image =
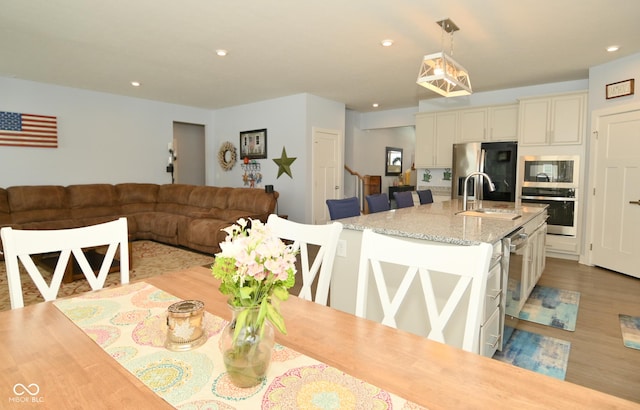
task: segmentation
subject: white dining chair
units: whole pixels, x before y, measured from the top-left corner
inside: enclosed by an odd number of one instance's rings
[[[19,260],[46,301],[56,299],[68,263],[74,263],[70,258],[72,253],[87,280],[93,290],[102,289],[115,257],[117,248],[119,248],[120,280],[122,284],[127,284],[129,280],[129,257],[127,219],[123,217],[113,221],[89,226],[69,229],[51,230],[22,230],[6,227],[0,228],[0,235],[3,245],[11,305],[12,309],[19,308],[24,306],[19,265]],[[61,252],[49,281],[48,275],[44,275],[31,256],[55,252]],[[92,248],[109,245],[97,275],[93,270],[82,249]]]
[[[412,301],[412,307],[425,305],[429,328],[424,328],[428,338],[443,343],[455,345],[470,352],[479,353],[479,339],[486,289],[486,285],[492,252],[492,246],[485,243],[469,246],[412,242],[398,238],[376,233],[368,229],[363,231],[356,294],[356,316],[367,317],[368,293],[377,290],[383,315],[382,324],[397,328],[397,313],[406,301],[410,288],[420,287],[420,291],[411,293],[424,300],[423,304],[417,305]],[[448,327],[455,321],[460,327],[460,320],[464,320],[461,343],[447,340]],[[375,288],[369,286],[369,279],[372,271],[375,284]],[[398,288],[391,298],[390,285]],[[461,334],[454,331],[450,334]]]
[[[293,241],[293,246],[300,251],[300,260],[302,279],[302,287],[298,297],[324,305],[327,303],[333,265],[339,238],[343,228],[342,223],[334,222],[324,225],[313,225],[299,223],[281,218],[272,213],[268,218],[267,225],[272,233],[285,240]],[[320,246],[316,255],[311,262],[308,245]],[[318,279],[315,295],[313,295],[312,286],[317,275]]]

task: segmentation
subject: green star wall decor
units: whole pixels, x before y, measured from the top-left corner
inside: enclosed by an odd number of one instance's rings
[[[278,178],[284,173],[288,174],[293,179],[290,167],[293,162],[298,158],[294,157],[287,157],[286,148],[283,146],[281,157],[272,160],[278,165],[278,169],[277,178]]]

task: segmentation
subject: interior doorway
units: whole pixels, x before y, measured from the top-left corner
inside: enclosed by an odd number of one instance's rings
[[[597,129],[594,154],[595,161],[593,182],[592,247],[592,264],[640,278],[640,243],[637,239],[637,229],[640,224],[640,152],[637,148],[637,143],[640,139],[640,107],[626,109],[621,108],[618,112],[599,115],[593,119]]]
[[[176,159],[174,162],[174,182],[182,184],[205,185],[206,177],[205,150],[205,129],[204,125],[177,122],[173,122],[173,146],[175,151]]]
[[[341,144],[341,133],[337,130],[333,130],[314,128],[312,130],[312,179],[313,183],[312,194],[312,204],[313,224],[325,224],[329,219],[328,209],[326,205],[326,200],[338,198],[341,188],[340,178],[342,177]]]

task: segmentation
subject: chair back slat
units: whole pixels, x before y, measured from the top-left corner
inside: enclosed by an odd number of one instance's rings
[[[338,240],[343,228],[341,223],[335,222],[325,225],[316,225],[304,224],[284,219],[273,214],[268,217],[266,225],[272,233],[282,239],[293,241],[295,247],[300,249],[300,259],[302,282],[302,287],[298,297],[324,305],[327,304],[330,283]],[[309,245],[319,246],[319,250],[313,261],[310,261]],[[316,292],[313,296],[312,284],[318,276]]]
[[[0,230],[0,234],[3,244],[8,283],[12,309],[24,306],[20,273],[20,262],[31,278],[43,297],[47,301],[56,299],[68,264],[72,262],[70,257],[72,254],[85,277],[93,290],[101,289],[105,282],[116,255],[115,251],[119,249],[120,279],[122,284],[129,283],[129,263],[127,218],[119,218],[118,220],[90,226],[76,228],[55,230],[22,230],[4,227]],[[32,255],[60,252],[55,265],[51,279],[47,282],[40,267],[33,260]],[[107,245],[107,250],[97,274],[92,269],[83,250]]]
[[[383,312],[382,323],[397,328],[398,313],[407,300],[410,290],[419,285],[421,291],[411,293],[412,297],[421,297],[427,313],[429,329],[424,329],[428,338],[439,342],[456,345],[467,351],[480,353],[479,337],[480,328],[483,318],[486,285],[493,247],[485,243],[469,246],[414,242],[376,233],[368,229],[363,231],[356,294],[356,316],[366,317],[371,292],[375,289]],[[447,340],[446,330],[453,326],[462,326],[462,341]],[[396,292],[391,298],[389,283],[398,283]],[[441,283],[443,275],[450,279],[446,286]],[[369,277],[373,277],[375,287],[369,287]],[[453,323],[454,316],[458,321],[462,316],[465,323]]]

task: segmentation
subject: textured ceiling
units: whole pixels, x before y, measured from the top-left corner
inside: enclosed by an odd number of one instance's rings
[[[441,50],[443,42],[437,21],[449,17],[461,28],[454,36],[454,58],[469,70],[474,92],[588,78],[589,67],[640,52],[640,1],[621,0],[536,0],[347,0],[235,0],[186,0],[181,2],[162,0],[114,0],[99,2],[80,0],[0,0],[0,76],[17,78],[212,109],[237,105],[300,93],[308,93],[345,103],[347,108],[362,112],[371,111],[371,103],[379,103],[381,110],[417,106],[419,100],[439,96],[415,84],[422,55]],[[618,43],[622,48],[616,54],[606,53],[605,46]],[[388,38],[395,40],[393,47],[383,48],[379,41]],[[223,59],[214,54],[219,47],[230,51]],[[130,87],[131,80],[141,81],[142,87]],[[449,51],[449,37],[445,37],[444,48]]]

